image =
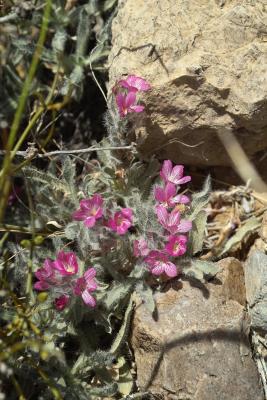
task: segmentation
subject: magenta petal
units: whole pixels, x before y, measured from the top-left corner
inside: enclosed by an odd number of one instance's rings
[[[153,266],[151,270],[152,274],[158,276],[162,274],[162,272],[163,274],[165,270],[164,268],[164,264],[161,262],[156,263],[154,266]]]
[[[157,206],[156,207],[156,213],[159,221],[163,226],[167,225],[168,221],[168,213],[165,207],[161,205]]]
[[[154,195],[155,199],[159,202],[165,202],[166,198],[165,200],[165,194],[164,189],[158,186],[156,186],[154,190]]]
[[[177,276],[177,269],[175,265],[176,264],[170,263],[172,262],[167,262],[165,265],[165,271],[166,275],[172,278],[176,276]]]
[[[44,291],[49,289],[49,284],[44,281],[39,281],[34,284],[34,289],[38,290],[39,291]]]
[[[123,215],[124,216],[129,219],[131,219],[133,214],[133,213],[132,209],[128,208],[123,208],[122,207],[121,212]]]
[[[183,184],[188,182],[191,181],[191,176],[185,176],[183,178],[179,179],[180,180],[176,183],[180,184]]]
[[[117,233],[121,235],[125,234],[127,231],[132,225],[130,221],[126,220],[124,221],[118,226],[117,227]]]
[[[123,80],[118,81],[117,85],[123,87],[127,89],[130,89],[131,87],[126,80],[123,79]],[[136,90],[137,92],[137,89]]]
[[[80,221],[84,220],[87,216],[88,215],[88,211],[80,210],[75,211],[72,215],[72,219],[79,221]]]
[[[89,228],[93,227],[94,226],[96,222],[96,218],[94,216],[90,216],[86,218],[84,222],[84,225]]]
[[[188,220],[181,220],[179,225],[178,227],[178,231],[184,233],[185,233],[191,230],[192,228],[192,222]]]
[[[176,187],[173,183],[169,182],[168,182],[165,187],[165,191],[167,199],[169,199],[169,198],[174,196],[176,193]]]
[[[172,170],[171,174],[169,178],[172,182],[174,182],[178,180],[183,177],[184,166],[182,165],[176,165]]]
[[[117,226],[114,219],[109,219],[107,222],[107,226],[113,230],[116,231],[117,227]]]
[[[178,210],[173,210],[170,215],[169,218],[168,225],[170,226],[174,226],[179,224],[180,218],[180,214]]]
[[[188,204],[190,202],[190,198],[189,197],[185,195],[181,195],[180,198],[180,203],[183,204]]]
[[[100,207],[103,205],[103,200],[102,196],[98,194],[94,194],[92,198],[93,205],[96,205]]]
[[[130,109],[132,111],[138,113],[143,112],[143,111],[145,107],[141,105],[133,105],[135,106],[131,106]]]
[[[80,201],[80,209],[85,211],[86,213],[87,209],[89,211],[91,209],[92,205],[92,200],[90,199],[84,199]]]
[[[136,101],[136,94],[132,91],[131,91],[126,95],[125,102],[125,108],[127,108],[127,109],[131,107]]]
[[[121,93],[119,93],[116,97],[116,102],[118,106],[120,109],[124,107],[125,97],[126,96]]]
[[[85,304],[91,306],[91,307],[95,307],[96,303],[96,301],[92,295],[86,290],[85,289],[82,293],[82,298]]]
[[[56,298],[54,303],[57,310],[60,311],[64,310],[67,305],[69,301],[69,297],[65,295],[63,295],[58,298]]]
[[[146,91],[150,89],[151,87],[149,83],[143,78],[133,75],[129,75],[126,80],[127,84],[131,87],[135,88],[139,91]]]
[[[172,162],[169,160],[165,160],[163,163],[162,170],[161,168],[160,176],[161,176],[163,180],[167,181],[170,174],[171,174],[172,170]]]
[[[96,276],[96,272],[95,268],[90,268],[83,274],[85,275],[83,275],[86,281],[87,282],[88,282]]]

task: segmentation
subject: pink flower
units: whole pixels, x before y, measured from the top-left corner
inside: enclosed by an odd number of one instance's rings
[[[192,222],[188,220],[180,220],[180,215],[179,211],[175,210],[175,209],[170,212],[172,213],[168,213],[168,212],[164,206],[160,205],[156,206],[156,213],[159,221],[162,226],[172,234],[179,233],[177,232],[185,233],[189,231],[192,227]]]
[[[35,276],[39,281],[34,284],[34,288],[37,290],[41,291],[48,290],[51,283],[52,285],[55,280],[55,273],[53,263],[53,261],[46,259],[44,262],[43,267],[38,269],[35,273]]]
[[[94,194],[92,198],[88,199],[81,200],[80,203],[80,208],[76,211],[73,213],[72,218],[79,221],[84,221],[84,225],[89,228],[92,228],[95,224],[97,219],[101,218],[103,214],[103,207],[102,209],[103,201],[102,196],[98,194]]]
[[[169,160],[165,160],[163,163],[162,169],[161,170],[160,175],[165,182],[169,182],[173,183],[177,185],[183,184],[187,182],[191,181],[191,176],[185,176],[183,177],[184,166],[180,165],[175,165],[177,166],[172,167],[172,162]]]
[[[78,264],[76,256],[73,252],[69,252],[59,251],[57,258],[53,263],[54,268],[63,276],[74,275],[78,272]]]
[[[119,112],[121,117],[125,117],[128,113],[134,112],[139,113],[143,111],[144,110],[144,106],[136,104],[136,94],[132,91],[130,91],[130,92],[126,94],[120,93],[116,96],[116,102],[119,109]]]
[[[169,261],[168,257],[163,251],[153,250],[148,255],[145,259],[144,261],[148,264],[149,268],[149,269],[153,275],[160,275],[163,273],[170,277],[174,277],[177,276],[177,269],[176,265]]]
[[[60,311],[64,310],[67,305],[69,301],[69,296],[65,295],[61,295],[60,297],[56,298],[54,302],[55,306],[55,308],[59,311]]]
[[[172,207],[176,205],[178,203],[182,204],[186,204],[190,201],[188,197],[184,195],[180,195],[180,194],[176,195],[176,191],[177,191],[176,185],[170,182],[167,182],[166,186],[163,188],[159,186],[156,186],[154,190],[154,195],[156,200],[161,203],[166,207]]]
[[[76,284],[74,288],[74,292],[76,296],[81,296],[85,304],[92,307],[95,307],[96,303],[96,302],[95,298],[90,293],[97,289],[97,284],[94,279],[96,274],[96,270],[93,268],[89,268],[84,274],[82,277],[77,279]]]
[[[165,246],[165,251],[172,256],[176,257],[179,256],[183,255],[186,251],[186,249],[187,237],[183,235],[175,236],[171,235],[168,240],[168,242]]]
[[[147,247],[147,243],[144,238],[139,240],[135,240],[133,244],[134,250],[134,256],[136,257],[143,256],[147,256],[149,252],[148,245]]]
[[[133,211],[129,208],[122,208],[121,211],[115,212],[114,216],[115,217],[108,220],[107,226],[120,235],[122,235],[126,233],[128,229],[132,226],[132,217]]]
[[[118,85],[127,89],[131,91],[147,91],[152,88],[151,87],[149,83],[143,78],[133,75],[129,75],[126,79],[120,80],[118,83]]]

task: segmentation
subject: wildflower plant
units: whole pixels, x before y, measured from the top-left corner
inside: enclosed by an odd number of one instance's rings
[[[25,307],[21,307],[28,328],[16,333],[22,343],[36,343],[33,347],[25,345],[24,357],[31,361],[31,365],[22,362],[18,364],[16,354],[5,358],[13,368],[16,381],[22,382],[31,367],[37,383],[36,388],[42,392],[43,398],[83,399],[104,397],[127,396],[133,391],[134,383],[129,358],[128,333],[134,308],[134,297],[139,296],[151,313],[155,310],[153,293],[165,284],[186,277],[202,280],[216,274],[214,264],[200,261],[195,257],[201,251],[206,220],[205,207],[209,198],[210,184],[208,178],[201,192],[192,194],[187,188],[191,177],[184,174],[184,166],[172,164],[171,160],[165,160],[161,165],[154,157],[147,163],[138,160],[138,154],[130,150],[122,157],[119,151],[104,150],[108,140],[102,140],[96,163],[78,163],[68,156],[55,158],[49,163],[47,171],[42,171],[32,166],[25,166],[21,175],[28,185],[30,196],[35,199],[31,222],[34,233],[27,246],[9,244],[9,251],[13,254],[12,261],[2,275],[4,281],[12,282],[12,290],[19,285],[21,293],[26,293],[31,302]],[[130,75],[126,78],[119,80],[113,91],[114,103],[117,108],[110,115],[123,121],[125,128],[129,113],[142,112],[137,95],[150,89],[149,83],[141,77]],[[37,245],[36,234],[42,237],[42,246]],[[9,302],[10,307],[18,301],[14,296]],[[129,94],[132,100],[127,104]],[[5,349],[10,349],[7,341]],[[10,354],[7,350],[1,354]],[[38,349],[39,358],[35,355]],[[123,104],[120,99],[124,96]]]

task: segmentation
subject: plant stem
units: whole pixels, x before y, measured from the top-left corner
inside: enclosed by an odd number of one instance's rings
[[[46,3],[44,11],[40,33],[39,37],[30,67],[29,72],[25,80],[23,87],[22,92],[19,98],[18,105],[11,128],[6,148],[7,152],[3,162],[2,173],[0,181],[1,194],[0,199],[0,222],[2,221],[4,216],[7,203],[7,199],[9,194],[10,186],[10,177],[9,175],[12,158],[10,153],[13,147],[16,140],[17,134],[29,94],[31,85],[34,78],[43,49],[44,43],[46,38],[52,5],[52,0],[46,0]],[[19,147],[26,136],[26,134],[24,133],[15,147],[15,151]]]

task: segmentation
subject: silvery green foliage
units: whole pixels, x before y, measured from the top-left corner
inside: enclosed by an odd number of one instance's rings
[[[153,191],[158,178],[160,166],[158,161],[152,158],[148,163],[141,163],[130,156],[122,163],[119,152],[99,151],[98,161],[90,172],[85,169],[78,172],[82,179],[77,179],[77,166],[72,157],[67,156],[57,158],[49,164],[46,172],[33,167],[24,167],[22,176],[27,180],[30,193],[35,200],[34,219],[35,229],[51,235],[40,248],[30,249],[11,246],[11,251],[18,254],[15,259],[14,267],[11,271],[17,282],[22,275],[16,271],[26,269],[30,257],[34,271],[41,266],[46,257],[54,259],[60,249],[75,251],[79,259],[80,274],[93,265],[97,272],[98,289],[96,293],[97,306],[94,310],[86,307],[80,298],[74,298],[69,308],[61,312],[55,311],[49,299],[41,303],[36,302],[32,320],[49,338],[47,345],[48,359],[41,363],[62,395],[64,399],[90,399],[122,395],[124,390],[132,390],[132,379],[130,369],[126,361],[128,336],[134,305],[134,294],[140,297],[150,312],[154,311],[155,307],[152,288],[149,282],[149,273],[142,261],[135,258],[133,254],[133,241],[141,236],[147,240],[151,248],[160,248],[164,239],[164,231],[157,220],[154,209],[155,203]],[[207,178],[202,191],[192,196],[192,206],[185,210],[185,218],[192,220],[194,227],[189,239],[189,253],[184,257],[179,257],[179,266],[184,275],[200,280],[209,279],[217,272],[214,264],[200,261],[194,258],[201,251],[206,219],[204,210],[207,205],[211,182]],[[93,196],[96,192],[101,194],[104,200],[106,211],[112,213],[121,207],[133,208],[134,226],[126,235],[119,236],[99,224],[97,229],[87,229],[82,222],[72,221],[72,213],[79,208],[79,200]],[[18,377],[23,379],[27,382],[31,381],[29,367],[21,363],[18,368],[14,361],[13,366]],[[51,391],[38,376],[34,373],[38,388],[43,394],[44,399],[51,399]],[[119,358],[123,366],[117,370],[117,377],[115,381],[111,368]],[[29,348],[26,355],[31,356],[35,353]],[[123,385],[126,376],[128,384]],[[107,147],[105,141],[102,146]]]
[[[81,97],[86,76],[93,70],[106,71],[104,63],[108,56],[110,45],[110,32],[111,22],[116,9],[117,0],[92,0],[73,2],[58,0],[52,0],[52,10],[49,25],[49,33],[41,57],[43,72],[36,75],[30,94],[36,99],[36,89],[43,100],[46,96],[49,88],[51,75],[55,75],[59,67],[64,80],[57,87],[57,95],[65,95],[71,91],[71,95],[77,99]],[[2,95],[0,99],[0,120],[4,126],[9,122],[17,106],[17,102],[24,80],[17,71],[27,71],[36,47],[35,35],[33,40],[32,31],[40,29],[44,2],[40,0],[35,1],[31,0],[23,1],[15,0],[7,3],[7,13],[10,2],[10,13],[16,13],[18,17],[3,22],[4,28],[1,35],[3,46],[3,54],[0,73],[0,90]],[[91,49],[94,42],[98,45],[91,54]],[[15,6],[11,9],[11,3]],[[45,79],[47,75],[50,79]]]

